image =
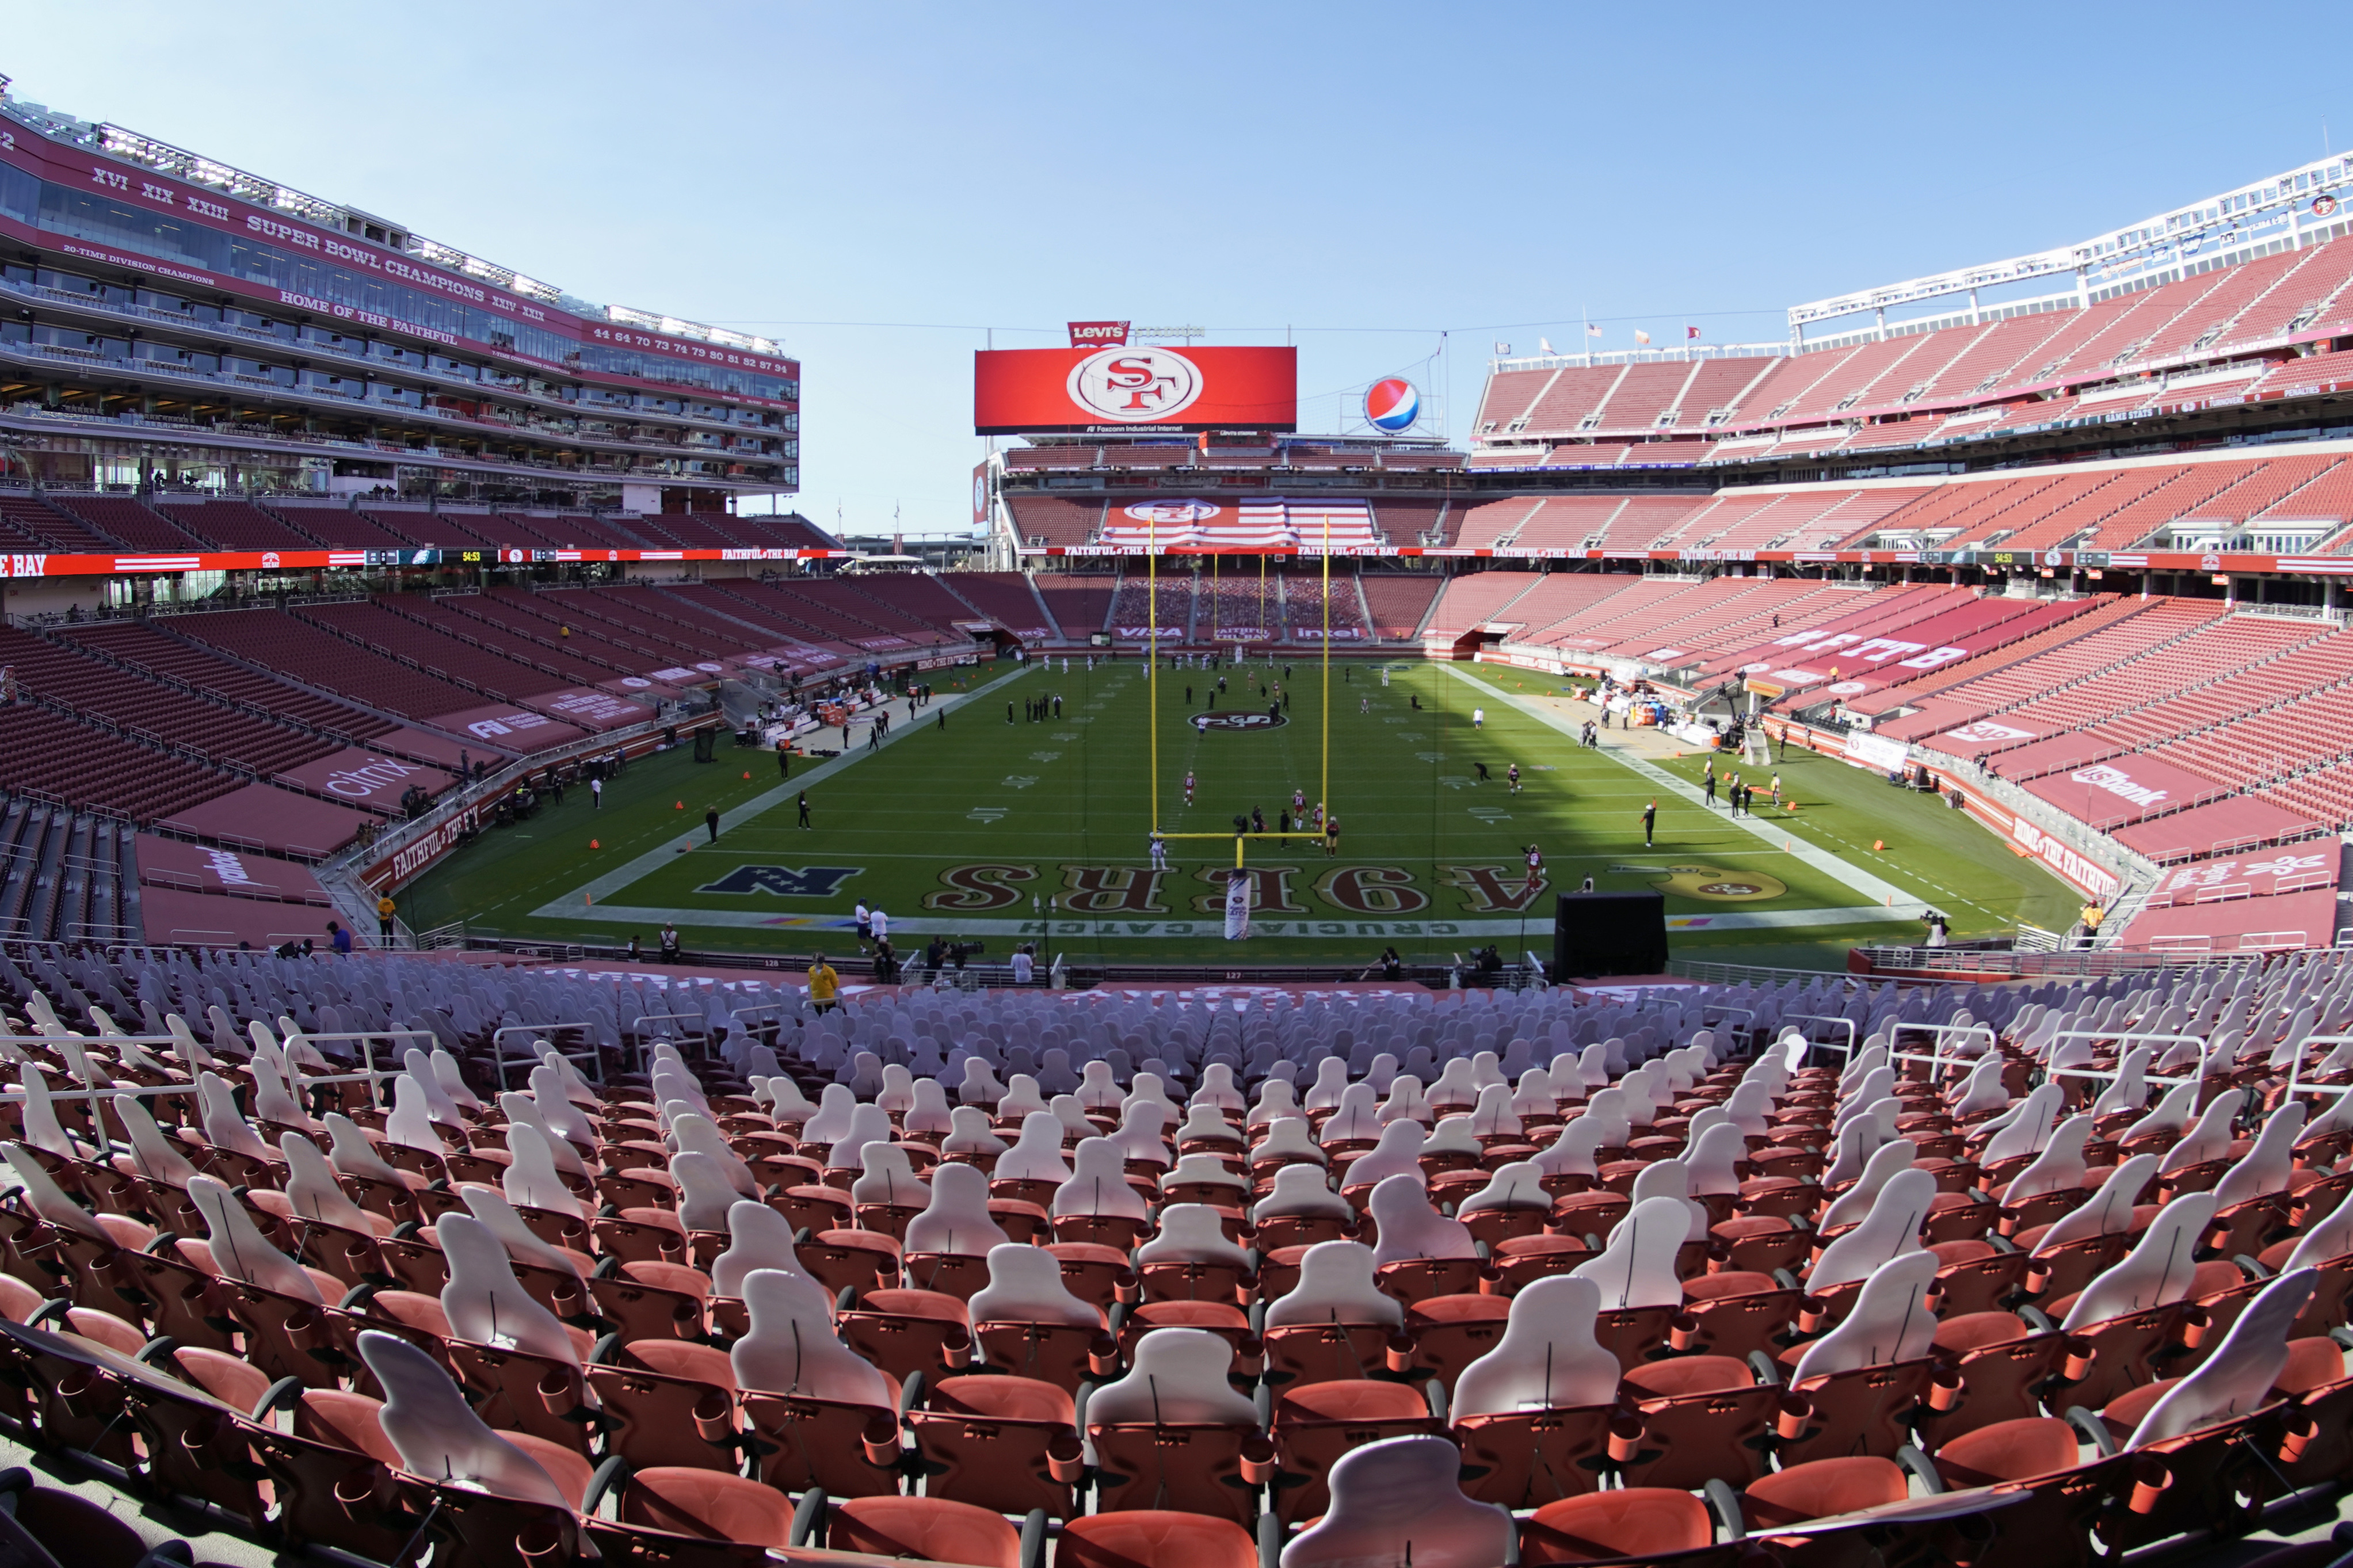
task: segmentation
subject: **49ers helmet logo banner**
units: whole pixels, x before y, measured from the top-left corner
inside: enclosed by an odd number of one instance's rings
[[[1288,348],[1186,348],[1140,344],[1066,349],[983,351],[975,354],[976,434],[1074,433],[1078,434],[1188,433],[1212,428],[1291,432],[1296,427],[1296,349]]]

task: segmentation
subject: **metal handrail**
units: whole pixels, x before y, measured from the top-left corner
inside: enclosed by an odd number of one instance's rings
[[[568,1022],[556,1024],[505,1026],[493,1031],[491,1037],[493,1057],[497,1066],[501,1093],[509,1089],[507,1068],[509,1060],[501,1045],[501,1037],[511,1034],[551,1035],[565,1030],[590,1031],[594,1026],[586,1022]],[[596,1084],[604,1088],[601,1054],[591,1040],[590,1048],[586,1052],[565,1051],[550,1044],[549,1048],[571,1062],[586,1061],[591,1068]],[[535,1054],[527,1059],[533,1065],[539,1065],[543,1058]]]

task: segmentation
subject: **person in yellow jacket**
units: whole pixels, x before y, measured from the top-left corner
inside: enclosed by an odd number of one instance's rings
[[[381,938],[388,941],[394,936],[396,907],[394,900],[387,893],[379,897],[376,905]]]
[[[815,954],[807,973],[812,1004],[816,1011],[821,1014],[829,1011],[838,1005],[839,983],[838,973],[827,963],[825,955],[821,952]]]

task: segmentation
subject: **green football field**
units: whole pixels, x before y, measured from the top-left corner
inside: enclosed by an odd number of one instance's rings
[[[1559,681],[1500,667],[1334,661],[1327,755],[1321,670],[1315,659],[1162,672],[1157,722],[1158,822],[1171,837],[1166,871],[1150,867],[1154,724],[1145,671],[1134,658],[1090,671],[987,665],[941,683],[942,700],[871,752],[860,741],[838,759],[799,759],[783,784],[773,754],[722,745],[715,763],[696,764],[685,748],[632,763],[595,811],[586,790],[460,850],[400,894],[404,920],[418,931],[460,919],[477,934],[651,947],[664,921],[677,923],[689,948],[794,953],[850,948],[850,910],[860,898],[885,909],[902,956],[940,933],[1000,958],[1026,940],[1080,962],[1369,962],[1391,943],[1409,959],[1440,959],[1488,943],[1549,953],[1551,893],[1577,889],[1664,891],[1674,953],[1729,962],[1840,967],[1850,945],[1917,939],[1926,906],[1947,913],[1956,938],[2073,920],[2070,890],[1957,813],[1828,758],[1792,754],[1778,768],[1797,810],[1737,823],[1697,800],[1698,757],[1642,761],[1614,729],[1605,752],[1578,747],[1574,731],[1594,710],[1561,698]],[[1222,899],[1234,858],[1233,817],[1258,808],[1272,831],[1297,791],[1317,800],[1328,768],[1329,798],[1343,831],[1336,858],[1310,836],[1250,840],[1254,931],[1246,944],[1223,940]],[[1195,725],[1220,673],[1217,714],[1265,716],[1277,680],[1288,703],[1281,724],[1204,731]],[[1039,694],[1061,699],[1060,716],[1029,721],[1022,704]],[[1530,893],[1524,855],[1541,850],[1544,886]],[[1644,846],[1641,811],[1658,800],[1657,843]],[[723,813],[720,841],[709,843],[704,811]],[[813,824],[797,826],[797,796],[807,788]]]

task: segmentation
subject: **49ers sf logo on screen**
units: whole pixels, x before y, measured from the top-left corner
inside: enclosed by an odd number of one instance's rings
[[[1205,381],[1198,365],[1187,356],[1166,348],[1120,348],[1093,354],[1071,368],[1066,387],[1072,402],[1105,419],[1129,423],[1162,423],[1172,419],[1195,402],[1202,392]]]
[[[1199,731],[1265,731],[1282,726],[1287,721],[1286,717],[1275,713],[1240,710],[1215,712],[1195,715],[1191,721]]]

